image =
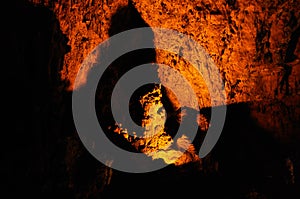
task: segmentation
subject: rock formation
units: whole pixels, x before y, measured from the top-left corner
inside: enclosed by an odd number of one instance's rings
[[[68,198],[90,198],[113,197],[118,192],[122,192],[130,197],[144,197],[137,192],[151,188],[149,195],[156,197],[162,190],[165,197],[178,196],[173,192],[181,190],[187,196],[227,196],[233,198],[290,198],[299,193],[300,165],[299,147],[300,135],[300,6],[299,0],[217,0],[182,1],[178,0],[86,0],[12,0],[7,7],[17,20],[10,18],[4,22],[5,44],[13,67],[8,68],[8,74],[12,74],[19,92],[15,93],[15,88],[4,90],[14,99],[9,102],[14,108],[9,112],[8,117],[18,123],[17,127],[13,127],[21,139],[16,141],[17,148],[10,153],[5,170],[12,193],[16,193],[19,187],[24,194],[30,193],[39,196],[64,196]],[[71,104],[71,95],[77,73],[83,61],[96,46],[118,32],[143,26],[173,29],[189,36],[200,44],[208,53],[218,68],[223,81],[227,97],[228,115],[222,137],[210,155],[196,163],[170,167],[153,173],[136,175],[119,172],[97,162],[83,147],[76,133],[72,119]],[[205,111],[199,116],[200,134],[193,145],[198,148],[207,124],[206,110],[213,106],[204,81],[192,69],[191,65],[177,54],[155,49],[144,59],[140,56],[130,55],[123,60],[137,64],[146,60],[168,65],[180,72],[191,84],[198,97],[200,106]],[[119,70],[117,62],[116,67],[109,71],[107,81],[117,80],[126,70]],[[157,74],[163,82],[175,83],[177,80],[157,70]],[[113,139],[127,149],[132,149],[125,139],[111,135]],[[99,91],[99,96],[106,96],[106,87]],[[106,110],[100,101],[97,106],[104,109],[98,111],[105,113]],[[166,96],[172,100],[172,93],[166,90]],[[12,112],[21,114],[16,121]],[[178,108],[174,100],[173,109]],[[216,78],[215,74],[211,74],[211,79]],[[4,81],[10,82],[8,75]],[[147,191],[140,193],[148,195]]]

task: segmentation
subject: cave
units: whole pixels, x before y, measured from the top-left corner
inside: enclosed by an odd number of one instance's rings
[[[9,122],[4,122],[4,145],[1,168],[6,190],[10,197],[67,198],[112,198],[116,197],[141,198],[179,198],[184,197],[258,199],[300,198],[300,98],[300,3],[292,0],[283,1],[205,0],[197,1],[161,0],[146,1],[128,0],[88,0],[12,0],[4,7],[11,13],[3,22],[5,61],[3,79],[4,117]],[[206,82],[185,58],[185,53],[189,52],[192,58],[196,53],[194,48],[184,49],[170,37],[166,41],[167,45],[178,46],[178,52],[149,48],[134,50],[119,57],[108,65],[98,83],[92,100],[96,118],[108,139],[117,147],[131,153],[143,155],[150,164],[156,161],[165,167],[149,172],[127,172],[114,168],[114,158],[102,163],[86,146],[74,119],[74,93],[88,87],[90,78],[98,69],[94,66],[99,62],[97,46],[120,33],[145,27],[152,28],[158,27],[178,31],[199,43],[216,66],[219,71],[226,97],[224,104],[215,103]],[[142,64],[153,65],[151,72],[161,82],[139,86],[131,96],[128,103],[129,117],[121,121],[115,121],[111,103],[115,86],[130,71]],[[214,111],[222,111],[226,107],[226,115],[220,136],[211,151],[204,157],[199,156],[210,127],[215,125],[212,121]],[[182,80],[163,71],[155,63],[170,66],[188,81],[197,98],[197,109],[191,105],[192,97],[183,85]],[[191,141],[187,132],[178,138],[176,134],[183,121],[190,121],[191,126],[196,125],[198,130]],[[146,130],[141,135],[126,130],[127,119]],[[134,46],[147,40],[146,35],[135,35],[129,42]],[[218,81],[218,76],[207,71],[211,82]],[[121,92],[117,94],[117,104],[127,97]],[[157,46],[157,35],[154,30],[149,36]],[[129,85],[121,84],[121,91]],[[173,90],[164,85],[175,85]],[[209,68],[208,63],[203,62],[203,66]],[[84,76],[78,78],[79,70]],[[99,151],[104,157],[106,151]],[[180,101],[187,105],[181,107]]]

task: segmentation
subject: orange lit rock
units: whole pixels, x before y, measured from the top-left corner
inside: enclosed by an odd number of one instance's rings
[[[249,113],[239,106],[235,113],[237,117],[229,118],[233,127],[225,130],[220,141],[210,155],[200,160],[197,154],[201,138],[197,137],[195,144],[187,145],[190,141],[188,137],[181,137],[173,149],[168,148],[172,140],[171,135],[163,131],[154,131],[156,123],[161,128],[163,115],[158,114],[151,120],[143,120],[147,125],[154,121],[153,125],[149,127],[147,137],[129,136],[125,126],[115,127],[111,124],[107,125],[109,131],[124,148],[136,149],[154,159],[159,159],[171,165],[169,175],[160,177],[161,172],[155,173],[155,185],[159,185],[150,192],[158,195],[157,189],[166,190],[184,185],[193,197],[200,185],[185,181],[179,173],[188,170],[195,179],[201,181],[201,195],[205,191],[203,187],[219,187],[231,196],[257,198],[271,198],[279,192],[287,198],[291,198],[287,190],[292,190],[299,181],[299,161],[300,97],[300,52],[299,31],[300,5],[298,0],[256,0],[252,1],[234,0],[203,0],[199,1],[159,0],[132,1],[134,7],[129,9],[127,0],[13,0],[8,2],[30,2],[30,9],[26,8],[24,13],[17,13],[14,6],[12,10],[18,19],[8,18],[9,26],[3,28],[7,38],[4,42],[11,54],[10,61],[16,59],[17,70],[13,67],[3,67],[11,69],[19,89],[7,89],[15,98],[12,103],[20,117],[12,116],[15,125],[8,127],[17,130],[18,136],[12,135],[14,139],[18,137],[27,139],[16,142],[11,162],[4,157],[4,172],[8,166],[8,175],[14,175],[7,184],[11,183],[15,187],[11,193],[18,189],[35,192],[42,191],[48,198],[52,194],[61,196],[61,191],[72,198],[102,198],[102,193],[109,185],[108,198],[115,193],[127,193],[153,186],[153,182],[143,177],[137,178],[130,174],[121,174],[111,168],[113,160],[102,165],[85,150],[73,127],[70,97],[75,77],[82,62],[93,48],[103,41],[109,38],[112,19],[124,29],[134,27],[132,21],[137,15],[150,26],[174,29],[191,37],[205,48],[216,64],[224,81],[228,105],[245,105],[251,109]],[[195,72],[189,63],[175,54],[157,50],[155,58],[157,62],[171,66],[188,79],[197,94],[200,107],[205,108],[212,106],[210,96],[204,81]],[[166,93],[170,101],[177,123],[190,112],[177,112],[181,106],[173,92],[166,89]],[[210,127],[209,118],[203,114],[196,114],[201,136]],[[163,82],[176,83],[181,88],[176,79],[158,70],[157,73]],[[31,12],[33,5],[47,11],[39,20],[35,20],[40,12]],[[161,105],[155,106],[144,106],[145,116],[151,112],[155,113]],[[194,170],[189,169],[193,162],[202,169],[201,175],[193,176]],[[98,112],[106,112],[110,105],[100,106]],[[274,137],[280,144],[279,150],[271,143]],[[108,85],[99,96],[106,98]],[[46,27],[39,27],[44,18]],[[28,115],[32,110],[34,123]],[[231,187],[241,187],[243,193]],[[187,149],[181,157],[182,146]],[[29,183],[21,178],[26,175]],[[115,183],[124,178],[123,184]],[[64,38],[67,38],[68,46],[65,46]],[[235,183],[226,183],[229,178]],[[5,81],[10,83],[11,79],[6,77]],[[28,88],[32,88],[32,94],[28,93]],[[210,80],[217,78],[213,73]],[[114,18],[120,12],[122,17]],[[265,138],[267,132],[272,138]],[[83,76],[82,85],[87,80]],[[28,95],[28,99],[19,97]],[[40,47],[47,47],[40,52]],[[189,102],[187,95],[184,101]],[[167,177],[171,181],[163,181]],[[119,76],[120,72],[112,75]],[[260,196],[259,191],[265,192]],[[58,77],[62,81],[57,83]],[[212,178],[212,182],[205,182]],[[52,10],[56,17],[52,16]]]
[[[242,1],[233,1],[232,5],[223,0],[215,2],[208,0],[199,2],[172,0],[174,1],[134,1],[135,6],[143,18],[150,26],[174,29],[191,36],[197,41],[207,50],[223,73],[226,81],[226,88],[230,91],[235,92],[232,87],[239,79],[243,85],[243,91],[242,96],[229,97],[231,102],[247,101],[251,92],[251,78],[256,78],[254,73],[256,68],[266,62],[270,67],[281,61],[280,48],[284,57],[289,42],[293,33],[298,28],[299,8],[299,4],[295,1],[290,0],[282,4],[272,1],[272,4],[264,3],[257,1],[246,2]],[[71,50],[65,59],[65,67],[62,72],[62,78],[70,81],[71,86],[78,69],[85,56],[98,44],[108,38],[108,31],[111,17],[119,7],[127,5],[127,0],[109,1],[102,1],[60,1],[53,3],[44,3],[48,6],[52,6],[59,20],[62,29],[69,39],[69,43]],[[163,56],[158,55],[158,62],[170,64],[172,57],[167,58]],[[273,63],[268,63],[270,58],[271,54]],[[184,67],[180,63],[177,67]],[[38,0],[33,2],[38,4]]]
[[[284,122],[278,122],[284,117],[285,107],[294,111],[290,119],[299,123],[300,119],[299,99],[300,86],[299,73],[300,67],[299,60],[300,54],[299,29],[300,3],[294,0],[283,1],[265,1],[261,0],[251,1],[236,0],[232,1],[219,0],[189,1],[172,0],[162,1],[155,0],[147,1],[140,1],[132,0],[133,4],[143,19],[152,27],[160,27],[173,29],[190,36],[202,45],[210,55],[219,69],[225,84],[228,104],[244,102],[251,102],[255,108],[253,115],[262,126],[280,136],[282,131],[295,132],[295,125],[289,125],[289,119]],[[61,30],[69,40],[70,52],[65,55],[63,68],[60,72],[61,80],[69,82],[68,90],[72,90],[74,79],[83,60],[92,49],[104,40],[109,38],[108,32],[112,16],[119,8],[128,4],[128,0],[104,1],[97,0],[91,1],[74,0],[70,1],[49,1],[27,0],[35,4],[43,4],[54,11],[60,24]],[[209,94],[202,79],[195,76],[188,63],[174,55],[166,52],[157,51],[157,62],[169,65],[180,71],[193,84],[193,88],[197,93],[200,107],[211,107]],[[158,72],[162,81],[176,81],[172,78]],[[287,63],[290,68],[290,72],[283,67],[283,63]],[[124,22],[120,21],[120,24],[129,22],[124,17]],[[260,105],[264,107],[267,111],[261,111]],[[186,96],[188,102],[189,96]]]

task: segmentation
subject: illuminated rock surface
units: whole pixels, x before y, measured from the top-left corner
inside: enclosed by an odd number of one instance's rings
[[[5,88],[5,92],[14,100],[7,100],[12,108],[7,115],[15,122],[10,127],[18,136],[11,134],[10,140],[15,140],[15,146],[5,158],[2,170],[8,180],[10,194],[21,194],[41,197],[90,198],[111,198],[120,194],[130,198],[155,197],[174,197],[183,194],[187,197],[192,196],[210,198],[299,198],[300,164],[299,146],[300,136],[300,4],[298,0],[279,1],[205,0],[199,1],[159,0],[139,1],[134,0],[128,7],[128,1],[122,0],[69,0],[45,1],[39,0],[10,1],[7,8],[16,19],[10,18],[4,22],[4,46],[9,54],[8,59],[12,61],[11,67],[4,68],[8,75],[3,78],[7,82],[11,82],[9,75],[13,76],[15,88],[11,89]],[[224,81],[227,96],[228,114],[223,132],[219,141],[213,151],[202,160],[196,156],[208,126],[210,102],[210,97],[204,82],[200,77],[196,76],[190,65],[177,55],[161,51],[149,51],[148,56],[143,58],[132,54],[122,59],[111,68],[105,81],[116,81],[128,68],[119,69],[120,64],[140,64],[144,61],[163,63],[176,69],[190,81],[197,94],[202,113],[198,116],[199,131],[190,151],[182,160],[186,164],[173,164],[157,172],[142,174],[129,174],[116,171],[98,162],[85,150],[77,135],[72,119],[70,96],[72,92],[74,80],[81,63],[91,50],[103,41],[120,31],[141,26],[160,27],[173,29],[190,36],[205,48],[217,66]],[[134,142],[128,142],[128,137],[107,128],[108,136],[122,147],[133,151],[137,148]],[[108,91],[114,84],[110,84],[98,90],[97,98],[101,98],[96,105],[97,111],[103,114],[107,113]],[[165,95],[171,102],[175,127],[179,106],[168,90]],[[162,81],[177,82],[173,78],[158,71],[158,75]],[[106,128],[113,125],[110,117],[109,119],[101,121]],[[192,109],[187,109],[185,114],[189,116],[195,114]],[[144,148],[153,146],[152,142]],[[211,79],[217,78],[212,74]],[[190,96],[186,96],[187,103]],[[14,113],[18,113],[17,120]]]

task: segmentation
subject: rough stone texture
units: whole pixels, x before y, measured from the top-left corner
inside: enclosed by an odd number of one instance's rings
[[[285,110],[280,104],[284,104],[295,113],[289,116],[293,123],[300,121],[299,96],[300,89],[299,76],[299,57],[300,53],[299,30],[299,2],[295,0],[283,1],[243,1],[239,0],[225,1],[212,1],[208,0],[198,1],[181,1],[177,0],[165,1],[133,1],[133,4],[142,17],[149,26],[173,29],[190,36],[205,48],[219,69],[225,85],[228,104],[244,102],[253,102],[267,107],[268,111],[264,112],[257,106],[253,114],[261,124],[271,131],[275,131],[280,138],[280,131],[294,132],[296,128],[285,122],[273,122],[285,117]],[[128,3],[124,0],[112,1],[87,1],[72,0],[68,1],[54,1],[54,3],[44,2],[45,5],[51,7],[56,15],[63,33],[67,36],[71,50],[64,56],[64,65],[61,71],[61,78],[69,83],[68,89],[72,89],[73,83],[80,65],[89,52],[99,43],[109,38],[110,20],[114,14]],[[202,108],[211,106],[210,97],[205,84],[195,73],[185,60],[180,59],[176,55],[165,52],[157,51],[156,59],[158,63],[166,64],[175,68],[193,84],[193,88],[197,93]],[[177,82],[165,74],[160,74],[161,81]],[[128,24],[127,30],[131,27],[125,16],[121,24]],[[186,96],[188,102],[190,96]]]
[[[167,197],[179,195],[166,190],[180,190],[187,197],[199,194],[210,197],[249,198],[298,198],[299,194],[300,164],[299,148],[300,100],[300,66],[299,62],[300,52],[299,32],[300,22],[300,4],[298,0],[276,1],[243,1],[239,0],[217,1],[204,0],[200,1],[159,0],[133,1],[134,8],[128,8],[126,0],[60,0],[54,1],[40,0],[14,1],[10,9],[20,21],[8,18],[5,45],[14,56],[9,57],[20,73],[10,70],[17,82],[19,93],[14,94],[15,88],[7,91],[14,99],[9,102],[15,107],[7,116],[12,119],[16,117],[10,113],[15,112],[21,116],[10,127],[20,135],[9,157],[4,156],[4,162],[8,162],[1,170],[7,174],[8,183],[12,188],[9,192],[17,194],[20,186],[21,193],[47,197],[89,198],[114,197],[121,193],[129,193],[131,197],[144,197],[146,187],[158,186],[146,195],[156,197],[162,192]],[[134,27],[132,23],[132,13],[136,11],[148,26],[170,28],[189,35],[203,46],[210,55],[219,69],[225,84],[229,111],[226,126],[218,144],[209,156],[197,163],[178,167],[171,166],[156,173],[133,175],[116,171],[99,163],[84,150],[73,126],[70,105],[70,95],[77,72],[83,60],[95,46],[111,36],[111,22],[116,13],[123,13],[124,18],[116,29],[120,31]],[[198,93],[201,107],[211,107],[205,86],[201,80],[193,74],[188,63],[174,54],[156,51],[156,61],[169,65],[178,70],[193,83],[193,87]],[[196,138],[194,145],[198,150],[203,133]],[[176,82],[170,77],[158,73],[164,81]],[[29,96],[27,100],[19,100],[21,96]],[[12,79],[6,78],[7,83]],[[117,138],[121,142],[125,141]]]
[[[136,7],[150,27],[161,27],[173,29],[189,35],[206,49],[219,69],[225,83],[228,104],[244,102],[250,102],[254,104],[253,115],[262,126],[276,134],[280,139],[289,139],[293,133],[299,132],[299,125],[294,125],[300,122],[299,69],[300,42],[299,37],[299,9],[300,5],[298,1],[272,1],[272,3],[265,1],[206,1],[145,1],[135,2]],[[195,78],[194,73],[186,70],[188,64],[171,54],[157,52],[157,62],[166,64],[175,68],[194,83],[194,88],[199,96],[202,107],[210,106],[210,100],[202,81]],[[160,77],[165,81],[177,82],[177,80],[162,73]],[[294,134],[292,137],[300,137]],[[258,108],[262,106],[266,108]]]

